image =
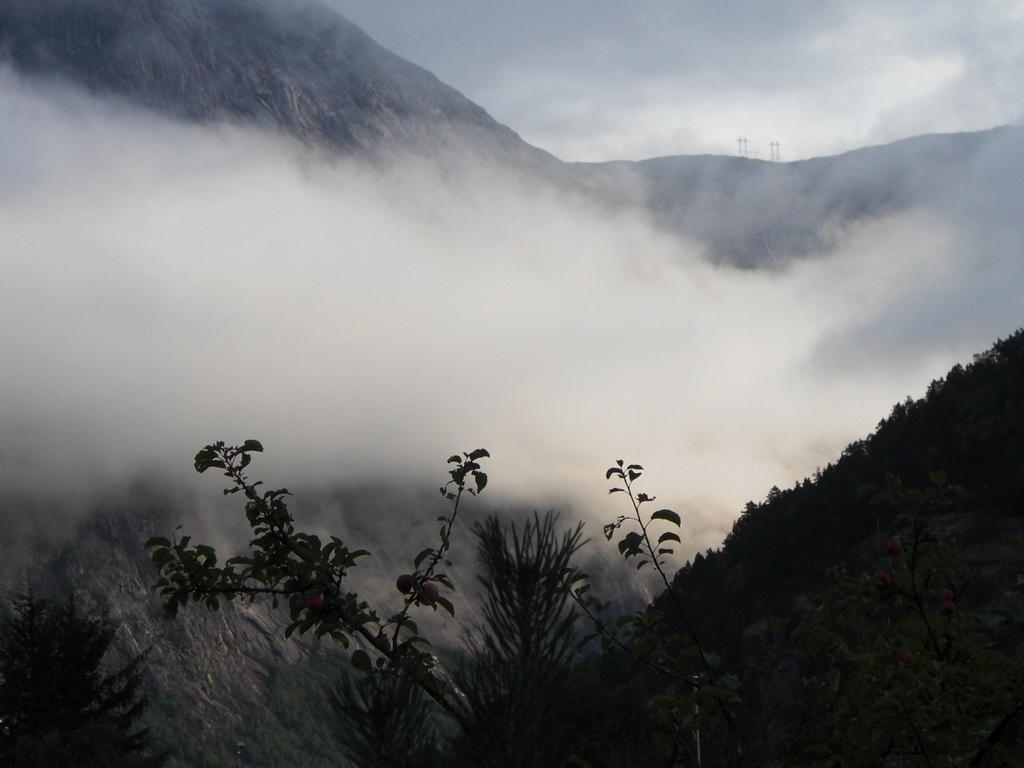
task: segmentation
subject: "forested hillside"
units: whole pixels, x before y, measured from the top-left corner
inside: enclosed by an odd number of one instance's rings
[[[795,598],[813,591],[821,583],[824,568],[870,557],[892,529],[895,510],[868,504],[860,490],[866,485],[882,483],[886,474],[895,475],[911,488],[928,486],[930,473],[944,472],[949,482],[963,486],[968,491],[959,531],[964,542],[996,543],[1004,533],[1019,534],[1024,520],[1024,331],[1017,331],[965,366],[956,365],[944,379],[933,381],[923,399],[898,403],[873,434],[849,445],[840,458],[790,490],[772,489],[764,502],[748,504],[721,548],[698,556],[678,573],[675,582],[707,634],[723,645],[734,647],[743,629],[762,617],[791,612]]]

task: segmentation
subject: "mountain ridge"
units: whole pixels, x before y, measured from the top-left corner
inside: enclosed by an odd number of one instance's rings
[[[123,96],[138,105],[173,116],[203,122],[227,119],[276,128],[309,143],[370,154],[426,143],[435,151],[468,148],[485,156],[505,155],[523,162],[543,163],[547,155],[523,142],[512,130],[494,121],[486,111],[422,68],[384,49],[340,14],[312,0],[285,3],[272,0],[91,0],[11,0],[0,12],[0,49],[19,71],[36,75],[60,75],[97,94]]]
[[[567,163],[536,147],[428,71],[385,49],[337,11],[311,0],[10,0],[0,10],[0,56],[24,74],[68,79],[93,93],[125,98],[132,104],[180,119],[207,124],[223,120],[281,132],[308,145],[382,161],[418,154],[456,168],[468,158],[587,199],[604,210],[639,212],[660,229],[681,239],[682,249],[693,239],[704,245],[710,261],[742,268],[781,269],[793,261],[829,253],[847,224],[934,204],[943,190],[965,182],[971,163],[995,144],[1024,148],[1024,129],[1011,127],[971,133],[928,135],[825,157],[782,163],[719,155],[677,155],[634,161]]]

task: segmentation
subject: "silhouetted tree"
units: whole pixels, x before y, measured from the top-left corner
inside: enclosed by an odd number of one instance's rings
[[[145,755],[146,731],[135,727],[147,702],[140,690],[145,674],[143,653],[119,669],[108,671],[104,663],[116,630],[106,614],[80,615],[73,597],[57,603],[30,595],[19,597],[13,604],[13,615],[0,626],[0,762],[7,767],[73,765],[81,768],[159,765],[160,760]]]
[[[341,719],[342,728],[339,736],[345,752],[352,764],[361,768],[429,768],[442,764],[436,760],[438,735],[433,724],[431,701],[418,686],[406,677],[391,672],[358,677],[344,676],[334,694],[333,703]]]
[[[460,733],[454,741],[456,759],[467,765],[506,768],[563,766],[572,738],[559,715],[566,704],[568,675],[576,642],[572,628],[574,617],[565,586],[573,555],[581,545],[581,525],[559,533],[554,513],[535,516],[518,529],[514,524],[504,525],[494,516],[475,527],[483,591],[482,619],[473,639],[468,661],[454,674],[461,693]]]
[[[361,768],[427,768],[433,764],[501,768],[544,768],[564,765],[574,738],[564,716],[569,704],[569,677],[576,644],[572,627],[574,620],[565,586],[572,557],[581,544],[581,525],[558,532],[554,513],[531,518],[521,526],[502,524],[495,516],[475,526],[482,595],[481,617],[469,643],[470,652],[453,674],[456,704],[441,721],[439,708],[407,677],[376,669],[360,679],[343,678],[333,698],[342,720],[341,740],[348,758]]]

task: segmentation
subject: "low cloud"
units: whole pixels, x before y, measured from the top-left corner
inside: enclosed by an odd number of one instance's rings
[[[200,130],[2,74],[0,140],[0,485],[24,498],[60,498],[53,509],[84,510],[146,476],[198,496],[218,494],[217,483],[193,475],[190,456],[208,440],[259,437],[269,450],[258,466],[268,483],[315,495],[333,488],[436,489],[451,451],[490,448],[491,504],[516,509],[560,507],[589,523],[590,534],[620,511],[619,498],[607,496],[603,472],[618,457],[645,464],[658,502],[683,512],[691,551],[718,544],[745,502],[811,473],[875,425],[897,399],[923,393],[929,381],[1020,324],[1024,309],[1019,217],[995,215],[1010,163],[979,162],[970,189],[934,208],[861,223],[840,234],[836,250],[771,273],[714,267],[702,257],[702,245],[662,233],[637,211],[614,214],[499,168],[439,169],[416,159],[384,170],[313,153],[278,137],[227,127]],[[359,530],[358,510],[324,503],[316,520]]]

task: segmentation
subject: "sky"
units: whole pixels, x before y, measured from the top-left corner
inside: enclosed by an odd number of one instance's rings
[[[513,3],[473,0],[328,0],[384,46],[426,68],[482,106],[529,141],[569,161],[595,161],[699,153],[734,154],[738,136],[747,137],[750,154],[768,159],[771,142],[779,142],[784,161],[831,154],[929,132],[978,130],[1024,120],[1019,84],[1024,80],[1024,0],[947,0],[776,2],[666,0],[626,3],[615,0],[523,0]]]

